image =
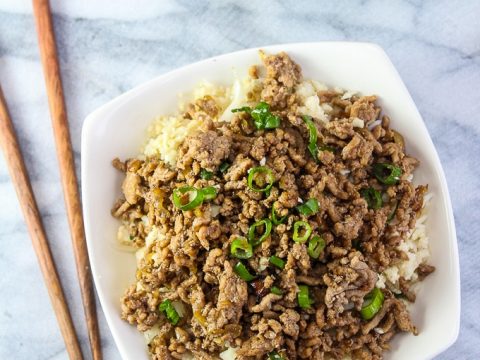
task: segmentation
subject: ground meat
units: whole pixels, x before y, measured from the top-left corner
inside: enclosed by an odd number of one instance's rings
[[[376,120],[378,117],[380,110],[379,108],[375,106],[376,96],[365,96],[361,98],[352,104],[350,111],[350,117],[355,118],[359,118],[365,121],[367,124]]]
[[[240,318],[242,313],[242,307],[246,304],[248,296],[247,288],[247,284],[238,277],[234,272],[229,262],[225,260],[224,265],[224,272],[219,275],[219,292],[217,304],[217,309],[220,310],[223,317],[221,320],[217,318],[217,327],[221,327],[219,323],[223,326],[229,322],[237,323]]]
[[[118,170],[124,172],[126,172],[127,168],[126,169],[126,164],[119,159],[120,158],[116,158],[112,160],[112,166]]]
[[[346,139],[351,138],[354,134],[354,130],[352,122],[350,119],[344,119],[337,121],[333,121],[327,124],[326,128],[331,134],[336,136],[341,139]]]
[[[282,298],[282,296],[271,293],[262,298],[262,299],[260,303],[252,307],[251,310],[254,313],[264,312],[271,309],[272,305],[273,302]]]
[[[280,315],[280,322],[282,323],[283,327],[283,331],[285,334],[290,336],[296,339],[299,333],[299,327],[297,323],[299,322],[300,318],[300,316],[295,310],[291,309],[287,309],[284,313]]]
[[[414,302],[413,281],[403,278],[381,290],[385,299],[380,311],[370,320],[364,320],[360,312],[366,295],[373,289],[381,272],[404,261],[407,255],[398,248],[415,227],[417,220],[423,213],[427,185],[412,185],[411,175],[420,162],[405,152],[405,139],[390,127],[390,119],[384,115],[380,125],[370,124],[381,115],[374,96],[345,96],[344,92],[333,90],[317,91],[318,97],[330,121],[312,118],[317,131],[317,151],[308,148],[311,138],[299,111],[305,108],[303,97],[297,94],[302,76],[299,66],[284,53],[263,57],[266,73],[257,68],[250,73],[256,80],[254,89],[247,96],[251,108],[258,100],[268,103],[273,114],[281,120],[277,129],[258,129],[249,111],[237,112],[229,123],[216,122],[222,107],[208,94],[187,105],[184,118],[202,121],[201,129],[186,138],[179,148],[176,166],[172,167],[156,156],[113,161],[114,167],[124,173],[123,196],[114,205],[111,213],[122,221],[122,243],[129,242],[139,250],[135,283],[128,288],[121,300],[122,318],[143,331],[153,328],[156,334],[148,346],[153,359],[180,359],[186,356],[208,360],[217,359],[227,345],[237,348],[237,360],[265,359],[274,350],[287,359],[381,359],[393,336],[400,331],[418,334],[401,297]],[[172,198],[174,190],[185,186],[195,187],[203,196],[201,203],[191,209],[180,210]],[[251,168],[264,166],[271,170],[272,183],[268,190],[252,189],[248,181]],[[375,176],[372,164],[388,163],[398,167],[403,173],[395,184],[384,184]],[[181,320],[175,325],[171,324],[158,306],[168,299],[180,310]],[[308,223],[311,233],[304,242],[293,241],[294,225],[298,220]],[[383,198],[378,207],[365,194],[365,189],[378,190]],[[434,267],[423,263],[415,270],[420,280],[434,271]],[[299,306],[299,291],[308,286],[310,306]],[[298,206],[310,200],[315,201],[319,206],[309,213]],[[314,252],[312,237],[319,237],[323,243],[319,252]],[[234,248],[238,241],[248,243],[243,253],[236,253]],[[207,198],[202,190],[212,186],[217,194]],[[269,262],[273,254],[281,259],[280,265]],[[255,277],[245,282],[245,270]],[[253,224],[263,220],[265,224],[254,228]],[[191,201],[190,192],[182,200]]]
[[[435,271],[435,267],[427,264],[420,264],[416,271],[418,275],[420,280],[422,280],[430,274],[434,272]]]
[[[372,290],[377,280],[377,274],[369,269],[368,265],[362,261],[363,257],[359,252],[351,252],[348,257],[345,257],[328,264],[329,273],[325,274],[323,279],[327,287],[325,298],[325,303],[329,309],[333,309],[335,313],[341,313],[349,303],[353,303],[357,309],[361,308],[364,296]]]
[[[125,196],[125,198],[129,204],[134,204],[136,203],[138,198],[139,188],[141,180],[140,176],[135,173],[129,172],[127,172],[126,175],[125,179],[122,185],[122,190]]]
[[[219,135],[216,131],[208,130],[188,138],[187,138],[180,149],[179,159],[176,166],[181,169],[187,169],[195,161],[199,163],[200,167],[209,171],[216,171],[219,165],[229,156],[231,144],[228,136]]]
[[[357,134],[355,134],[348,144],[343,148],[342,153],[342,158],[345,160],[357,160],[361,166],[368,165],[371,159],[371,156],[374,148],[372,144]]]
[[[171,181],[175,178],[176,174],[175,172],[170,169],[164,164],[159,164],[159,165],[155,170],[152,176],[151,181],[158,186]]]
[[[402,293],[406,298],[407,300],[411,302],[415,302],[416,298],[416,296],[414,292],[410,290],[410,283],[402,277],[400,277],[399,280],[399,286]]]
[[[258,324],[252,325],[253,334],[256,334],[245,342],[243,344],[237,352],[238,359],[246,359],[246,357],[258,357],[268,353],[277,348],[280,348],[284,341],[284,337],[279,335],[282,333],[282,326],[278,321],[271,319],[267,319],[261,318]]]
[[[147,330],[155,324],[158,319],[157,307],[158,303],[157,299],[145,291],[137,291],[135,285],[132,285],[127,291],[125,295],[122,299],[122,318],[126,320],[131,324],[136,324],[138,329],[141,331]]]
[[[205,275],[205,282],[212,284],[218,284],[219,275],[223,270],[223,264],[226,259],[226,257],[223,250],[219,248],[215,249],[212,249],[209,253],[203,267],[203,271]]]
[[[275,109],[284,109],[288,106],[293,104],[295,100],[295,96],[292,90],[294,86],[298,83],[301,77],[301,72],[299,66],[292,61],[285,52],[274,56],[265,56],[263,60],[267,70],[267,76],[264,82],[262,93],[262,98]]]

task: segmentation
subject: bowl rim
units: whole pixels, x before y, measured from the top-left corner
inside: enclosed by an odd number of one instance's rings
[[[461,314],[461,289],[458,244],[452,205],[445,174],[435,147],[421,115],[406,86],[397,70],[383,48],[378,44],[371,42],[341,41],[320,41],[316,42],[290,42],[261,46],[257,46],[212,56],[171,70],[150,79],[117,96],[103,105],[94,110],[87,115],[82,126],[81,139],[81,174],[82,196],[82,207],[84,215],[85,232],[92,273],[98,297],[110,331],[122,358],[125,358],[124,344],[119,339],[119,335],[109,312],[104,310],[106,306],[106,297],[96,275],[98,274],[95,262],[92,258],[93,239],[89,236],[90,220],[88,216],[88,200],[84,186],[89,172],[86,160],[89,152],[87,141],[89,135],[94,129],[96,119],[113,110],[118,106],[141,93],[158,82],[174,77],[192,68],[228,57],[237,56],[249,52],[261,50],[270,51],[282,50],[287,52],[304,47],[316,46],[320,44],[325,45],[344,46],[364,48],[368,48],[382,57],[385,64],[396,79],[403,92],[414,106],[412,110],[416,112],[428,134],[428,140],[433,150],[434,164],[439,176],[439,182],[443,199],[443,205],[446,210],[448,235],[452,251],[453,271],[455,279],[455,311],[457,315],[455,323],[451,324],[451,329],[448,342],[443,343],[429,358],[433,358],[442,353],[454,344],[459,337]]]

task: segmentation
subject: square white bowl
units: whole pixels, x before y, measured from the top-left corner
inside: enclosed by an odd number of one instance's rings
[[[458,337],[460,317],[460,284],[457,243],[453,214],[445,177],[436,151],[422,119],[402,80],[386,54],[379,46],[369,43],[321,42],[289,44],[261,47],[268,53],[285,51],[302,67],[304,77],[321,81],[328,85],[380,96],[379,103],[392,120],[392,126],[404,135],[408,153],[419,159],[422,165],[415,172],[415,183],[428,183],[433,197],[430,203],[427,225],[431,251],[431,262],[437,270],[422,283],[415,303],[411,308],[412,317],[420,332],[418,336],[399,334],[393,339],[391,351],[386,354],[386,359],[431,359],[452,345]],[[82,134],[82,194],[86,233],[91,266],[99,298],[112,334],[123,359],[139,360],[148,358],[143,337],[136,329],[120,319],[120,298],[127,286],[134,282],[136,263],[132,253],[123,252],[115,246],[118,221],[111,216],[110,209],[119,195],[123,175],[111,166],[111,160],[116,157],[123,159],[136,156],[145,139],[147,126],[157,115],[174,113],[178,101],[177,94],[189,91],[202,80],[225,85],[231,84],[234,80],[233,69],[244,71],[251,65],[259,62],[258,53],[259,47],[214,57],[179,69],[158,77],[123,94],[89,115],[84,122]]]

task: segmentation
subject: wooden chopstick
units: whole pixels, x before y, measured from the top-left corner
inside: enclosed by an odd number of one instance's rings
[[[94,292],[87,251],[82,213],[70,136],[61,79],[51,13],[48,0],[33,0],[33,8],[37,31],[40,52],[46,85],[57,153],[60,169],[66,207],[68,217],[77,269],[91,348],[94,360],[102,360],[101,342],[99,334],[95,305]]]
[[[48,291],[66,347],[68,353],[71,359],[83,359],[81,350],[65,298],[43,226],[20,149],[14,128],[9,114],[4,96],[0,86],[0,144],[3,150],[7,164],[21,207],[30,235],[33,247],[35,251]]]

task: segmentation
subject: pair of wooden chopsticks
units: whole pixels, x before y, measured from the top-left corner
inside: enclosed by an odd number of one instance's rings
[[[42,223],[19,146],[2,91],[0,87],[0,144],[3,150],[14,186],[22,209],[32,242],[33,247],[37,256],[40,266],[57,319],[69,355],[71,359],[82,359],[81,351],[59,278],[52,256]]]
[[[56,47],[51,14],[48,0],[33,0],[33,6],[37,29],[41,57],[46,84],[60,170],[66,207],[72,239],[74,252],[93,359],[98,360],[102,359],[101,345],[96,314],[94,293],[84,233],[83,220],[66,111]],[[6,102],[0,87],[0,140],[10,172],[40,266],[70,359],[83,359],[82,353],[52,256],[29,180],[13,125],[7,109]]]

